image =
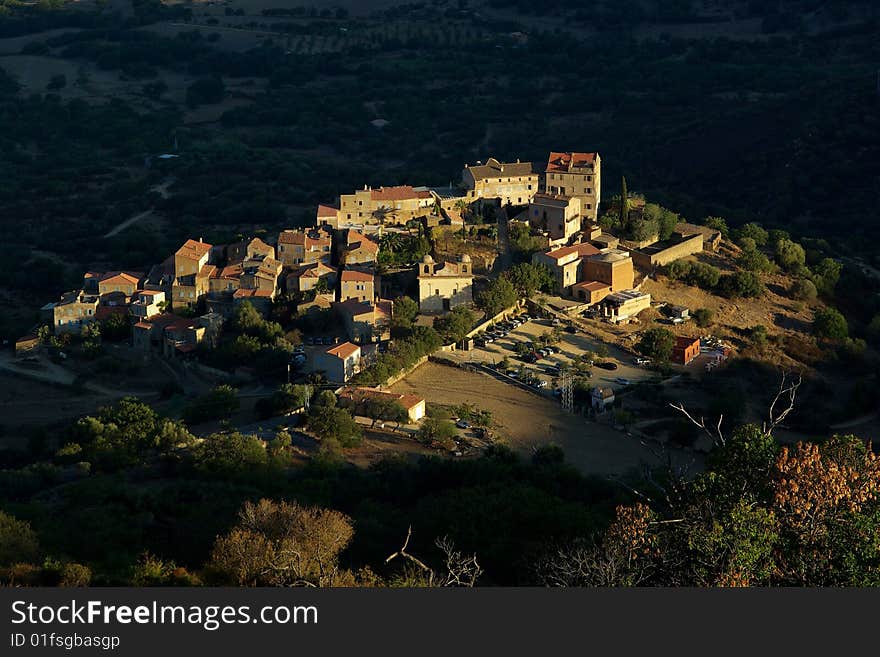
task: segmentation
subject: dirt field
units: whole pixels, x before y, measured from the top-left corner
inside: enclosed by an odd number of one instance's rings
[[[457,404],[468,402],[492,412],[499,427],[498,432],[514,450],[527,457],[539,446],[555,443],[565,450],[568,461],[584,472],[594,474],[620,474],[646,463],[656,463],[654,455],[636,440],[605,425],[589,422],[583,418],[567,415],[552,401],[532,394],[484,375],[433,363],[426,363],[405,379],[392,386],[393,391],[419,394],[431,402],[442,404]]]

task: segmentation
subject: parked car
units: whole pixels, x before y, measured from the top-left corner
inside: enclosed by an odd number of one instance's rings
[[[643,357],[636,357],[633,362],[637,365],[641,366],[648,365],[652,362],[648,359]]]
[[[313,345],[316,344],[315,339],[314,337],[310,336],[306,338],[305,343],[305,344],[309,345]]]
[[[538,352],[541,356],[545,358],[552,354],[552,351],[548,348],[544,347],[546,348],[539,349]]]
[[[607,370],[617,370],[618,366],[616,363],[608,361],[596,362],[594,366]]]
[[[478,338],[474,340],[474,344],[478,347],[482,348],[487,346],[487,340],[484,338]]]
[[[532,383],[532,385],[536,388],[541,389],[545,388],[549,385],[548,384],[546,380],[539,379],[535,379]]]
[[[553,354],[557,354],[561,352],[560,348],[554,345],[548,345],[547,349],[551,351]]]
[[[558,326],[561,324],[561,320],[558,318],[553,318],[551,324],[554,326]]]
[[[570,324],[566,326],[564,330],[568,333],[573,334],[577,333],[577,327],[572,324]]]
[[[508,369],[506,373],[508,377],[514,378],[518,378],[518,374],[517,370],[512,369]]]
[[[615,380],[616,383],[620,385],[627,386],[632,384],[633,383],[629,380],[623,377],[617,377]]]
[[[538,356],[533,352],[525,354],[521,357],[522,361],[532,364],[539,360]]]
[[[463,419],[459,419],[456,423],[456,426],[461,429],[469,429],[471,428],[471,424],[467,421]]]

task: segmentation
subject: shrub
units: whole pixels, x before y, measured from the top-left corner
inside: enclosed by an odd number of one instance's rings
[[[705,308],[699,308],[694,311],[692,315],[695,322],[699,327],[707,327],[713,322],[714,314],[712,310]]]
[[[848,324],[846,318],[837,310],[830,307],[817,310],[814,316],[813,330],[813,334],[820,338],[831,340],[842,340],[848,337]]]
[[[790,292],[792,298],[801,301],[811,301],[817,298],[818,292],[815,285],[809,279],[798,279],[791,285]]]

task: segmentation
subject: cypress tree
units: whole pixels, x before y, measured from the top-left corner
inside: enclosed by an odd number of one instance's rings
[[[622,177],[622,185],[620,209],[620,226],[622,227],[626,226],[628,219],[628,194],[626,181],[625,177]]]

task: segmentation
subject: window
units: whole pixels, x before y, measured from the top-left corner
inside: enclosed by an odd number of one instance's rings
[[[435,295],[439,296],[440,294],[440,290],[438,289],[436,290],[435,291]]]
[[[532,190],[532,186],[530,183],[528,186],[528,190]]]
[[[592,194],[592,188],[587,188],[587,193]]]
[[[586,176],[587,181],[591,181],[591,176],[587,175],[589,176]]]
[[[590,203],[587,204],[587,209],[592,209],[592,207]]]

